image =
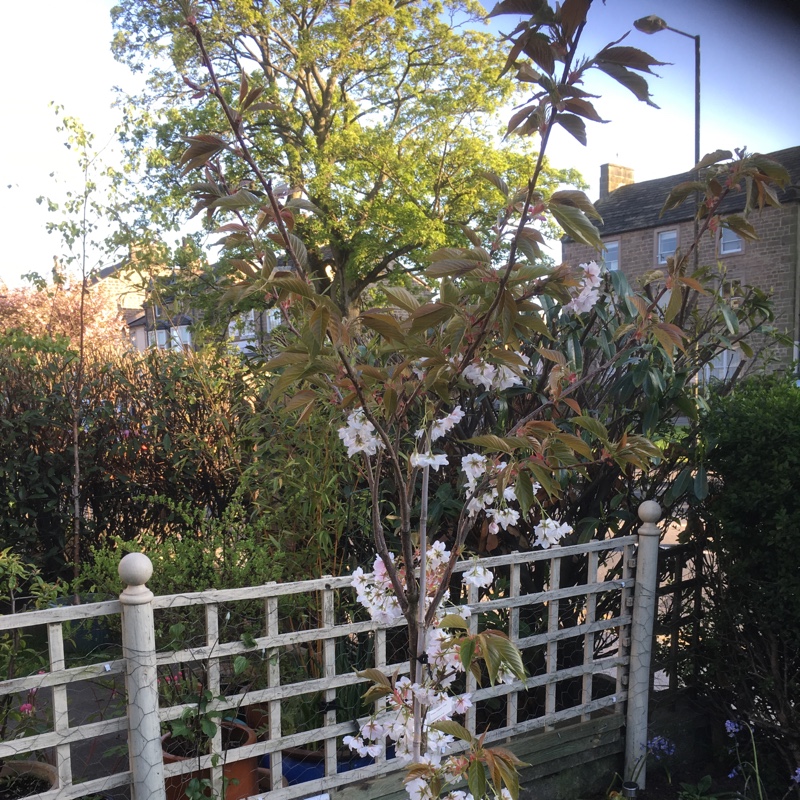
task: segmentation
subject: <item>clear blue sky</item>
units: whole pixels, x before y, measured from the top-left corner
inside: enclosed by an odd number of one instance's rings
[[[55,116],[48,107],[50,100],[66,106],[66,113],[80,118],[101,144],[110,138],[115,124],[113,85],[134,86],[134,79],[109,54],[111,0],[39,0],[34,6],[6,2],[0,32],[0,68],[4,77],[4,123],[0,132],[0,215],[3,238],[0,279],[10,285],[19,284],[21,274],[32,270],[47,274],[61,245],[55,236],[46,234],[47,213],[34,199],[42,194],[56,197],[69,187],[80,188],[74,162],[55,129]],[[795,0],[606,0],[594,0],[584,42],[584,52],[595,52],[630,28],[634,19],[653,13],[663,17],[671,26],[702,37],[702,151],[741,146],[763,152],[800,145],[800,17]],[[694,53],[692,40],[665,31],[650,37],[633,30],[626,42],[674,65],[660,68],[651,89],[660,111],[645,107],[626,90],[601,77],[593,86],[604,97],[597,102],[601,116],[611,120],[607,125],[589,124],[589,145],[584,148],[561,131],[548,151],[555,166],[576,166],[591,185],[590,197],[596,197],[600,163],[610,162],[632,167],[637,181],[685,171],[693,165]]]

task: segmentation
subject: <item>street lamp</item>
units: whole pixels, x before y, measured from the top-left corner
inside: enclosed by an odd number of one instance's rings
[[[670,26],[661,18],[655,15],[651,15],[636,20],[633,24],[636,29],[647,34],[652,34],[667,30],[694,40],[695,46],[695,147],[694,153],[695,165],[700,162],[700,36],[690,34]]]
[[[694,40],[695,46],[695,100],[694,161],[695,167],[693,174],[695,180],[699,180],[699,171],[697,167],[700,161],[700,36],[691,34],[669,26],[665,20],[655,15],[650,15],[634,21],[634,27],[643,33],[652,34],[667,30]],[[694,245],[694,267],[697,272],[699,260],[699,244],[698,240],[699,224],[697,217],[700,201],[699,194],[696,190],[695,194]]]

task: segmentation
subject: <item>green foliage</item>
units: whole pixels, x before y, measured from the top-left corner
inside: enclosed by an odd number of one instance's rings
[[[287,566],[288,554],[281,547],[281,542],[270,535],[268,521],[248,520],[248,515],[238,499],[231,502],[220,517],[208,516],[205,510],[188,504],[176,504],[167,497],[157,496],[144,499],[147,505],[163,509],[172,519],[155,534],[144,529],[133,540],[125,541],[118,537],[111,537],[91,551],[91,563],[82,570],[81,578],[94,591],[118,595],[121,588],[117,570],[121,557],[127,552],[146,552],[153,562],[155,571],[147,586],[157,594],[173,594],[177,587],[182,591],[198,591],[251,586],[292,577],[300,566],[294,559]]]
[[[715,792],[711,791],[712,783],[712,779],[710,775],[706,775],[695,784],[681,782],[678,794],[679,800],[716,800],[727,797],[734,797],[739,796],[734,792]]]
[[[203,284],[231,289],[228,300],[264,303],[262,293],[247,297],[237,288],[238,278],[269,275],[276,262],[275,237],[264,228],[276,217],[252,171],[269,176],[285,206],[280,214],[317,286],[346,308],[382,279],[411,286],[408,273],[422,274],[427,254],[449,243],[469,244],[461,225],[485,235],[495,220],[500,198],[485,174],[502,175],[511,186],[525,181],[533,155],[529,143],[498,143],[492,116],[512,98],[513,82],[498,78],[504,60],[500,48],[483,23],[483,9],[471,0],[452,0],[440,5],[418,1],[397,6],[373,1],[262,5],[250,1],[220,6],[210,3],[182,4],[125,0],[114,11],[116,56],[134,68],[150,70],[149,92],[135,101],[136,117],[131,116],[123,137],[133,162],[147,152],[147,179],[140,203],[151,225],[172,226],[171,211],[193,197],[192,214],[204,213],[220,235],[220,263],[204,275]],[[221,78],[216,87],[200,69],[188,18],[203,26],[208,54]],[[231,120],[215,100],[224,95],[240,132],[250,141],[255,160],[247,165],[231,155],[237,149],[227,129]],[[581,183],[575,172],[554,170],[546,165],[541,184],[549,192],[562,183]],[[152,66],[152,55],[171,60],[172,72]],[[181,99],[188,84],[193,97]],[[190,147],[179,155],[184,140]]]
[[[46,582],[37,568],[10,548],[0,549],[0,604],[4,612],[13,613],[24,610],[31,604],[37,607],[43,607],[52,602],[62,591],[64,587]],[[37,688],[33,680],[27,691],[16,694],[7,694],[0,698],[0,739],[5,741],[30,735],[47,729],[48,704],[37,703]],[[0,679],[8,680],[30,676],[48,667],[49,663],[44,649],[35,645],[30,628],[0,631]]]
[[[701,509],[707,523],[707,546],[714,555],[714,570],[706,614],[703,675],[705,685],[724,706],[721,712],[730,718],[733,705],[736,717],[749,724],[757,741],[780,756],[786,773],[770,777],[778,787],[785,783],[785,774],[792,774],[800,758],[800,570],[798,566],[797,534],[800,529],[800,505],[796,477],[800,468],[800,390],[791,379],[773,377],[743,382],[731,396],[714,401],[703,427],[707,451],[705,459],[710,481],[710,496]]]
[[[275,379],[235,354],[166,352],[153,350],[145,354],[95,353],[86,361],[80,410],[81,504],[83,511],[82,549],[113,552],[115,540],[132,541],[145,534],[152,546],[180,534],[188,536],[185,547],[202,531],[219,539],[223,519],[231,525],[241,549],[271,572],[288,562],[289,575],[303,575],[339,572],[343,561],[362,560],[364,544],[359,533],[367,516],[368,494],[359,486],[356,469],[346,460],[325,412],[314,412],[302,428],[291,427],[263,403]],[[63,573],[70,522],[70,498],[73,463],[70,451],[72,412],[64,387],[76,355],[66,342],[14,333],[0,340],[0,546],[21,546],[50,578]],[[287,556],[265,564],[257,548],[274,548]],[[257,584],[256,572],[229,569],[230,581],[245,573]],[[105,590],[118,592],[115,565]],[[198,590],[200,571],[185,576]],[[201,573],[213,582],[217,573],[210,567]]]

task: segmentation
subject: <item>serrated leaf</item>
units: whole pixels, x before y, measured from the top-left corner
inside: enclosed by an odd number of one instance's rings
[[[491,17],[505,14],[509,14],[527,16],[533,16],[540,11],[547,0],[503,0],[496,4],[488,16]]]
[[[711,153],[704,155],[694,168],[697,170],[716,164],[722,161],[733,159],[733,154],[727,150],[719,149]]]
[[[305,363],[309,360],[308,352],[300,352],[284,351],[268,361],[264,366],[265,371],[273,371],[291,365]]]
[[[316,398],[316,393],[312,390],[303,390],[298,392],[290,398],[287,399],[285,406],[286,411],[292,411],[305,407]]]
[[[733,231],[743,238],[750,240],[754,240],[758,238],[757,232],[751,223],[740,215],[730,215],[721,221],[722,226]]]
[[[450,319],[456,311],[452,306],[439,303],[428,303],[414,310],[411,316],[412,321],[410,331],[412,334],[421,332],[426,330]]]
[[[628,46],[607,46],[597,54],[595,60],[598,64],[603,63],[608,63],[652,74],[651,66],[664,66],[668,62],[660,62],[645,52],[636,48]]]
[[[486,267],[484,263],[469,259],[461,258],[455,259],[446,259],[436,262],[426,269],[426,273],[429,277],[434,278],[457,276],[462,276],[479,268]]]
[[[491,434],[488,434],[471,438],[465,441],[477,447],[481,447],[494,452],[497,451],[511,454],[515,452],[517,448],[517,442],[512,443],[501,437]]]
[[[247,95],[241,103],[239,109],[242,113],[249,109],[253,104],[264,92],[264,87],[255,87],[249,91]]]
[[[303,269],[307,269],[309,264],[307,250],[305,245],[301,239],[295,235],[287,232],[287,236],[293,251],[300,265]]]
[[[318,207],[308,200],[304,198],[291,198],[284,205],[285,208],[296,208],[302,210],[308,211],[317,215],[322,215],[322,211]]]
[[[308,325],[311,332],[316,342],[321,343],[324,341],[330,316],[330,312],[325,306],[318,306],[311,314]]]
[[[727,328],[732,335],[738,334],[739,330],[739,321],[734,311],[727,304],[723,304],[719,307]]]
[[[592,417],[583,415],[573,417],[571,421],[588,431],[603,441],[608,441],[608,430],[600,421]]]
[[[677,276],[678,282],[687,286],[697,292],[705,295],[709,294],[705,287],[698,281],[692,277],[686,276]]]
[[[450,629],[460,629],[467,630],[467,624],[463,617],[456,614],[446,614],[439,623],[439,628]]]
[[[477,247],[481,245],[481,241],[480,237],[476,231],[472,230],[469,226],[459,222],[459,227],[470,243]]]
[[[460,660],[465,669],[470,669],[473,664],[474,656],[476,647],[476,643],[472,637],[468,637],[460,644]]]
[[[482,177],[498,190],[502,194],[504,198],[508,198],[509,194],[509,189],[505,181],[498,175],[492,171],[488,170],[479,170],[477,174]]]
[[[592,458],[592,451],[590,446],[580,437],[569,433],[563,432],[558,434],[558,438],[576,452],[588,459]]]
[[[553,193],[549,200],[550,203],[565,206],[569,206],[577,208],[584,212],[587,216],[596,219],[602,224],[602,217],[584,192],[577,190],[560,190]]]
[[[313,290],[306,281],[298,277],[291,275],[275,277],[268,283],[278,289],[288,291],[306,298],[311,298],[314,294]]]
[[[703,500],[707,497],[709,492],[708,487],[706,468],[702,465],[700,465],[697,470],[693,484],[694,493],[698,500]]]
[[[660,216],[670,210],[679,206],[688,198],[696,193],[705,191],[705,186],[702,182],[696,181],[685,181],[675,186],[670,192],[660,212]]]
[[[607,123],[608,121],[601,118],[592,104],[586,100],[581,98],[571,98],[564,101],[563,104],[566,111],[593,121],[600,123]]]
[[[763,155],[755,154],[746,159],[747,166],[756,167],[762,173],[770,178],[782,186],[784,186],[791,183],[791,177],[787,170],[778,162],[773,159]]]
[[[536,114],[538,110],[538,106],[528,105],[516,111],[511,117],[508,122],[506,136],[519,128],[521,124],[531,116]]]
[[[253,265],[249,261],[242,259],[231,259],[228,263],[235,268],[249,277],[257,277],[257,271]]]
[[[670,362],[674,362],[673,354],[674,344],[666,332],[657,327],[653,327],[651,331],[653,335],[659,343]]]
[[[254,206],[259,206],[261,203],[260,197],[247,190],[241,189],[234,194],[219,198],[213,201],[209,206],[213,208],[220,208],[230,210],[236,210]]]
[[[515,484],[515,493],[523,517],[527,516],[528,512],[534,503],[534,495],[531,477],[529,473],[525,471],[519,471]]]
[[[453,720],[440,720],[442,721],[432,723],[429,727],[433,729],[462,740],[472,744],[473,736],[464,726]]]
[[[392,689],[383,686],[373,685],[362,694],[362,702],[367,705],[375,701],[392,694]]]
[[[642,76],[630,71],[624,67],[614,63],[604,61],[597,64],[598,68],[607,74],[634,94],[638,100],[646,103],[652,107],[657,108],[659,107],[652,101],[647,82]]]
[[[187,149],[181,156],[179,160],[179,166],[191,161],[204,157],[206,161],[216,153],[227,147],[228,142],[220,137],[208,134],[201,134],[194,136],[184,138],[190,144]]]
[[[587,140],[586,127],[582,118],[573,114],[568,114],[561,112],[556,115],[555,121],[571,134],[575,139],[585,146],[587,145]]]
[[[382,671],[375,668],[367,668],[367,669],[355,672],[357,676],[372,681],[374,684],[386,687],[391,689],[391,683],[389,679]]]
[[[555,57],[553,51],[553,47],[548,36],[533,29],[530,29],[519,37],[523,43],[522,51],[549,76],[553,75],[555,68]]]
[[[405,311],[412,312],[419,308],[421,303],[413,294],[403,287],[386,286],[381,288],[384,293],[394,304]]]
[[[484,767],[480,760],[475,759],[471,762],[468,770],[467,781],[470,792],[474,798],[484,798],[486,791],[486,776]]]
[[[240,675],[247,668],[248,664],[248,659],[243,655],[239,655],[235,657],[233,665],[234,671],[234,675]]]
[[[405,335],[398,322],[391,314],[378,312],[364,312],[359,317],[360,321],[367,327],[379,334],[389,341],[404,341]]]
[[[599,232],[583,211],[575,207],[557,204],[550,204],[549,209],[556,221],[572,239],[587,245],[599,251],[603,247]]]
[[[560,18],[564,35],[568,40],[586,18],[589,8],[591,4],[591,0],[564,0],[560,9]]]
[[[664,314],[664,321],[669,324],[677,315],[681,309],[683,298],[683,294],[679,282],[675,282],[671,291],[668,304]]]

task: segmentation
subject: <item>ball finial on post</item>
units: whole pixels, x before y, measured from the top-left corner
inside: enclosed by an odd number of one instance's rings
[[[638,515],[643,523],[655,524],[661,517],[661,507],[657,502],[650,500],[640,503],[638,510]]]
[[[146,584],[153,573],[153,566],[151,561],[144,553],[129,553],[123,557],[118,566],[118,572],[123,582],[128,586],[140,586]]]

